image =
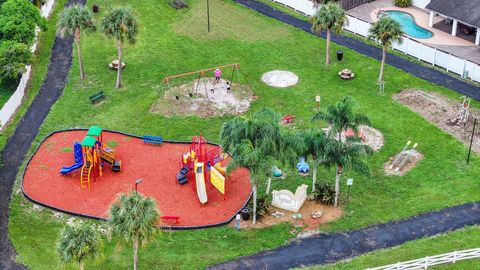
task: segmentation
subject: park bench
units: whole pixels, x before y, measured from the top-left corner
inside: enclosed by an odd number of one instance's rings
[[[155,144],[155,145],[159,145],[163,143],[163,138],[161,137],[156,136],[144,135],[143,137],[144,143]]]
[[[103,91],[101,91],[99,92],[94,94],[89,97],[92,104],[96,104],[101,101],[105,99],[107,97],[105,96]]]

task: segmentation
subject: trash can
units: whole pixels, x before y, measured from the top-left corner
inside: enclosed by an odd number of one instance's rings
[[[96,4],[94,4],[93,7],[93,11],[94,13],[98,13],[99,11],[99,6]]]
[[[246,221],[249,220],[250,216],[250,209],[248,208],[244,208],[242,209],[241,210],[241,214],[242,220]]]
[[[337,59],[338,61],[342,61],[344,52],[341,50],[337,50],[336,54],[337,52]]]

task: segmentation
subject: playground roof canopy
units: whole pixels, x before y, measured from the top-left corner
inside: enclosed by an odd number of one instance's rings
[[[96,139],[90,136],[85,136],[85,137],[82,142],[81,145],[81,146],[86,147],[93,147],[95,144],[96,143]]]
[[[87,136],[95,136],[99,137],[102,132],[102,128],[98,126],[91,126],[88,131],[87,134]]]

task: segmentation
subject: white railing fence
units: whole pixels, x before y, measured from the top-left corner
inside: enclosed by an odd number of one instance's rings
[[[409,261],[401,262],[394,264],[378,267],[365,269],[367,270],[402,270],[427,269],[432,266],[443,264],[451,263],[455,263],[459,261],[477,258],[480,258],[480,248],[475,248],[477,249],[472,249],[452,252],[434,256],[430,257],[426,257],[419,259]]]
[[[0,110],[0,131],[2,130],[15,113],[20,106],[22,102],[25,95],[25,91],[31,74],[31,66],[26,66],[26,71],[23,73],[19,83],[14,93],[10,97]],[[48,0],[46,4],[41,8],[41,13],[43,17],[48,17],[51,13],[55,0]],[[37,41],[35,37],[35,41],[31,48],[31,52],[35,52],[37,47]],[[38,34],[39,30],[37,29],[36,33]]]
[[[463,78],[467,78],[473,81],[480,82],[480,65],[467,60],[468,59],[462,59],[441,50],[428,46],[406,36],[404,36],[402,44],[394,43],[393,48],[406,54],[412,56],[433,66],[437,66],[445,69],[449,72],[459,75]],[[361,36],[366,37],[371,24],[367,22],[349,15],[347,14],[348,22],[344,27],[344,29]],[[285,5],[303,13],[309,15],[314,14],[316,10],[310,0],[272,0]],[[420,6],[427,3],[430,1],[425,1],[416,1]]]

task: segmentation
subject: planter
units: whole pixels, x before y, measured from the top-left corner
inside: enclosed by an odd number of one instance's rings
[[[249,220],[250,216],[250,209],[248,208],[243,208],[243,210],[242,208],[240,212],[242,219],[242,220],[246,221]]]

